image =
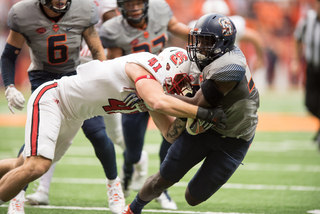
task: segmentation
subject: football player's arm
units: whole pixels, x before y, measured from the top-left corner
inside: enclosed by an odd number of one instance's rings
[[[25,100],[21,92],[16,89],[14,84],[15,72],[15,63],[18,55],[25,41],[25,39],[22,34],[19,33],[14,31],[10,30],[5,47],[1,57],[1,68],[2,72],[1,73],[4,84],[6,88],[5,95],[8,102],[8,106],[11,112],[14,113],[14,111],[12,107],[14,107],[19,110],[22,110],[24,107]]]
[[[102,16],[102,21],[104,22],[116,16],[117,14],[116,15],[116,10],[111,10],[107,12],[105,12]]]
[[[264,64],[263,47],[263,43],[261,39],[260,39],[261,37],[257,31],[253,29],[247,28],[246,28],[244,32],[244,33],[240,39],[240,41],[247,42],[251,43],[254,47],[257,55],[257,60],[255,64],[255,69],[262,67]]]
[[[159,82],[154,79],[150,79],[144,78],[136,81],[139,77],[152,75],[144,68],[134,63],[128,63],[125,68],[127,74],[130,79],[135,82],[136,89],[139,95],[147,104],[149,106],[156,111],[160,113],[167,114],[171,116],[180,117],[196,118],[198,107],[194,105],[188,104],[180,100],[170,96],[165,95],[162,87]]]
[[[103,46],[102,46],[100,38],[98,33],[95,29],[94,26],[91,26],[83,32],[83,36],[90,51],[91,51],[92,57],[93,59],[97,59],[101,61],[104,60],[106,60],[106,56],[104,52]]]
[[[183,121],[170,116],[166,115],[153,111],[149,111],[149,113],[158,129],[159,129],[161,133],[169,143],[173,143],[181,134],[185,129],[186,127],[186,122]]]
[[[169,22],[168,25],[168,31],[174,35],[187,41],[188,39],[188,35],[190,32],[191,28],[185,24],[179,22],[175,16],[173,16]]]

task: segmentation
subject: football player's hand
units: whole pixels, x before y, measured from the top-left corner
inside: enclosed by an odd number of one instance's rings
[[[225,123],[227,119],[226,116],[226,115],[222,109],[218,107],[219,108],[207,108],[199,107],[197,112],[196,119],[199,119],[209,123],[219,128],[224,129],[227,127],[222,123]]]
[[[8,86],[5,91],[5,95],[8,102],[8,106],[10,110],[13,114],[15,113],[13,109],[13,107],[21,111],[24,107],[25,100],[23,94],[14,87],[14,85],[10,85],[12,86]]]
[[[134,108],[136,109],[140,112],[145,112],[153,109],[146,104],[143,99],[140,99],[138,95],[134,92],[132,93],[131,93],[125,98],[123,102],[127,105],[125,106],[131,106],[129,107]]]

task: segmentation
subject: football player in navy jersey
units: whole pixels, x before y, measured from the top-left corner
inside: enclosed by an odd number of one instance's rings
[[[202,123],[192,119],[176,118],[187,128],[174,142],[170,148],[166,157],[157,173],[149,177],[133,201],[123,210],[122,214],[140,214],[144,206],[157,197],[166,189],[178,182],[189,170],[202,161],[200,168],[189,182],[185,192],[185,199],[189,205],[195,206],[207,200],[225,184],[242,162],[253,140],[258,121],[257,110],[259,106],[259,93],[254,83],[244,55],[239,48],[234,45],[237,31],[232,21],[224,15],[212,13],[203,16],[198,20],[189,35],[187,50],[190,60],[196,64],[202,77],[200,88],[192,98],[186,97],[179,97],[185,101],[204,107],[221,107],[226,114],[226,119],[221,126],[213,126],[208,129],[201,129]]]
[[[12,6],[8,14],[8,24],[10,31],[7,39],[7,43],[1,57],[1,63],[2,77],[6,88],[5,93],[9,108],[14,114],[14,109],[23,110],[25,100],[21,92],[17,90],[14,84],[15,70],[15,61],[25,41],[30,48],[31,62],[28,72],[32,92],[36,90],[41,84],[54,79],[59,79],[64,76],[76,75],[76,68],[80,63],[79,55],[82,38],[84,38],[92,54],[93,59],[105,60],[106,58],[99,36],[94,26],[99,20],[96,3],[92,0],[28,0],[21,1]],[[109,206],[112,212],[117,213],[122,210],[125,204],[118,176],[114,146],[106,133],[103,117],[99,116],[85,121],[82,127],[83,131],[94,147],[96,155],[102,164],[105,174],[108,179],[107,184],[109,199]],[[24,206],[24,190],[10,203],[8,213],[14,212]],[[41,190],[44,194],[48,194],[49,186]],[[49,204],[48,197],[47,200],[41,201],[40,204]],[[114,192],[115,186],[118,190]]]

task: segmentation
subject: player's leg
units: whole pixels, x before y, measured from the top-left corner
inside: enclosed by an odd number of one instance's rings
[[[320,79],[320,74],[315,69],[312,65],[308,65],[307,68],[306,81],[305,86],[306,90],[305,99],[305,104],[308,109],[314,116],[318,118],[319,121],[320,117],[320,87],[319,83]],[[314,141],[318,144],[318,148],[320,151],[320,125],[314,139]]]
[[[142,113],[130,114],[123,114],[122,117],[123,136],[124,136],[126,146],[126,150],[124,152],[124,161],[122,179],[125,197],[127,197],[130,193],[130,187],[133,171],[134,170],[133,165],[139,162],[141,157],[144,140],[145,135],[149,119],[149,115],[146,111]],[[140,164],[145,165],[139,169],[147,170],[148,166],[145,166],[147,164],[147,160]],[[144,179],[145,180],[147,176],[147,172],[143,172]]]
[[[0,199],[5,202],[10,200],[14,197],[30,182],[34,181],[46,172],[49,168],[51,164],[51,160],[40,156],[27,157],[23,165],[11,170],[2,177],[0,181]]]
[[[152,200],[160,196],[162,192],[180,180],[190,169],[198,163],[204,158],[208,151],[198,145],[199,138],[197,142],[196,136],[190,135],[185,131],[175,142],[170,148],[165,159],[161,165],[159,172],[149,177],[135,199],[128,208],[135,214],[140,214],[143,207],[147,204]]]
[[[212,136],[208,135],[203,144],[201,145],[209,151],[210,151],[206,157],[200,168],[195,175],[191,180],[188,185],[187,189],[185,193],[185,198],[189,205],[195,206],[205,201],[209,198],[225,184],[239,166],[244,158],[253,139],[248,142],[241,139],[231,138],[222,138],[219,134],[212,132]]]
[[[156,198],[156,201],[160,203],[160,204],[163,209],[176,210],[177,210],[177,206],[173,199],[170,196],[168,190],[164,190],[158,198]],[[164,160],[168,150],[172,144],[170,143],[162,136],[162,141],[159,153],[160,159],[160,165]]]
[[[105,124],[106,128],[106,132],[107,132],[109,137],[114,144],[119,146],[124,152],[125,148],[125,144],[123,134],[121,119],[122,115],[120,114],[111,114],[109,115],[104,115],[103,117]]]
[[[49,205],[49,191],[53,175],[56,165],[56,163],[54,163],[50,168],[44,175],[40,177],[39,183],[38,185],[35,193],[27,195],[26,198],[28,200],[28,204],[33,205]]]
[[[94,147],[95,153],[102,165],[106,176],[107,177],[106,184],[108,190],[108,194],[109,208],[113,213],[117,213],[121,211],[125,205],[125,201],[121,185],[120,178],[118,177],[115,152],[114,145],[110,139],[107,135],[105,126],[104,121],[102,116],[98,116],[85,121],[82,128],[86,136],[90,141]]]

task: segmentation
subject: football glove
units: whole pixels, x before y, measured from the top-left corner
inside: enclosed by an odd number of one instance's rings
[[[134,93],[131,93],[125,98],[123,102],[127,105],[126,106],[137,109],[140,112],[145,112],[153,109],[145,103],[143,99],[140,99],[136,92],[132,92]]]
[[[206,131],[212,127],[213,125],[213,124],[203,121],[196,119],[188,118],[187,124],[186,127],[188,133],[192,135],[196,135],[200,133],[202,133]]]
[[[215,126],[222,129],[224,129],[227,127],[222,123],[225,123],[227,119],[226,116],[226,115],[222,109],[218,107],[219,108],[207,108],[199,107],[197,113],[196,118],[214,125]]]
[[[23,94],[19,91],[16,89],[14,85],[11,85],[7,87],[5,91],[5,95],[8,102],[8,106],[10,110],[13,114],[15,113],[12,107],[13,107],[21,111],[24,107],[25,100]]]

